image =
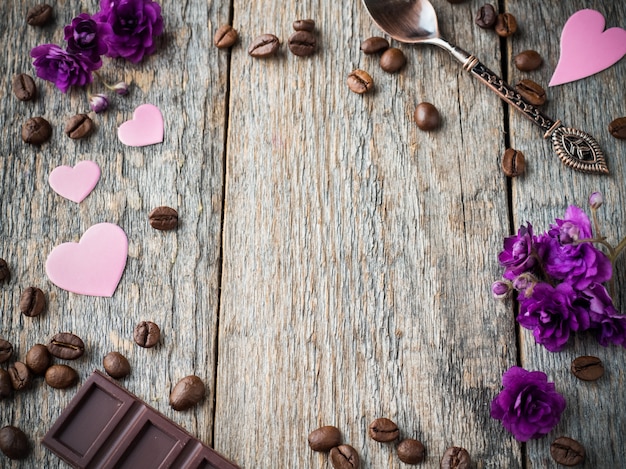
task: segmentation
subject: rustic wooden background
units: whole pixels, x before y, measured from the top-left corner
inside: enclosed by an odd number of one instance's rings
[[[437,468],[444,449],[455,444],[469,449],[476,468],[557,468],[548,452],[552,439],[563,434],[581,441],[589,451],[585,468],[626,467],[626,351],[617,347],[601,348],[592,337],[579,337],[556,355],[535,344],[530,331],[516,329],[514,303],[493,300],[489,285],[502,274],[496,258],[504,238],[528,220],[541,232],[572,203],[586,208],[588,194],[599,189],[605,195],[604,230],[612,242],[626,235],[626,144],[608,135],[607,123],[626,114],[626,60],[590,78],[549,89],[545,113],[594,134],[607,154],[611,176],[587,176],[565,168],[529,121],[504,107],[493,93],[464,71],[446,53],[431,46],[400,46],[409,63],[399,74],[388,74],[358,49],[362,39],[380,34],[359,2],[162,1],[166,32],[155,55],[137,65],[110,59],[101,72],[109,81],[125,80],[133,84],[129,97],[115,97],[108,112],[95,117],[98,131],[85,141],[72,141],[62,133],[66,118],[88,110],[84,91],[75,89],[66,95],[40,79],[38,100],[22,104],[11,94],[11,77],[19,72],[34,73],[28,51],[37,44],[63,42],[62,27],[82,11],[96,12],[98,1],[61,0],[54,2],[55,20],[44,28],[29,27],[24,20],[28,4],[12,0],[0,2],[0,41],[6,53],[0,63],[0,256],[8,261],[13,279],[0,287],[0,336],[13,342],[19,360],[34,343],[45,343],[55,333],[70,330],[84,339],[88,353],[74,364],[83,381],[113,349],[127,355],[133,371],[121,384],[244,468],[328,468],[328,457],[309,450],[306,435],[320,425],[335,424],[361,456],[363,468],[402,468],[392,445],[381,445],[366,437],[369,422],[384,415],[398,422],[402,436],[421,439],[428,450],[424,468]],[[473,25],[474,12],[485,2],[470,0],[458,5],[433,0],[444,34],[512,82],[528,77],[546,86],[559,57],[559,35],[566,18],[581,8],[596,8],[608,18],[608,26],[626,27],[626,3],[600,0],[501,1],[499,7],[517,16],[520,32],[506,41]],[[113,298],[91,298],[63,292],[48,281],[44,269],[46,255],[59,243],[78,240],[87,227],[103,221],[119,224],[129,236],[129,259],[121,282]],[[560,425],[546,438],[519,445],[489,414],[491,400],[500,389],[501,372],[516,364],[546,372],[569,402]],[[32,455],[22,463],[0,459],[2,468],[67,467],[38,443],[76,390],[53,390],[38,378],[32,388],[0,403],[0,425],[18,424],[31,437]],[[98,162],[103,174],[94,192],[79,205],[56,196],[46,181],[50,171],[61,164],[72,165],[85,158]],[[164,144],[136,149],[120,144],[115,130],[143,102],[161,107],[166,120]],[[197,373],[207,384],[208,398],[191,411],[175,412],[168,405],[169,392],[180,377]],[[294,57],[285,46],[294,19],[315,19],[320,48],[313,57]],[[606,365],[606,376],[596,383],[581,383],[568,372],[571,359],[584,354],[599,355]],[[53,139],[40,147],[26,146],[20,139],[21,122],[38,114],[51,121]],[[42,287],[50,305],[39,318],[23,318],[17,307],[21,290],[31,285]],[[157,232],[148,225],[147,213],[160,204],[178,209],[182,223],[176,232]],[[261,61],[247,56],[248,43],[266,31],[276,34],[283,44],[277,57]],[[508,145],[527,154],[526,176],[508,181],[499,168],[500,155]],[[411,117],[420,101],[435,103],[444,118],[440,131],[420,132]],[[160,324],[163,339],[155,349],[142,349],[133,344],[132,329],[142,319]],[[349,92],[344,79],[355,67],[369,71],[375,82],[375,92],[361,96]],[[539,71],[522,74],[512,66],[511,56],[525,49],[537,49],[546,61]],[[212,47],[213,32],[226,22],[239,29],[241,40],[230,52]],[[626,311],[626,258],[622,258],[617,271],[621,309]]]

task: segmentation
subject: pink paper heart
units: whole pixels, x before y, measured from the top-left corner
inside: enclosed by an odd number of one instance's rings
[[[605,18],[600,12],[589,9],[583,9],[575,13],[569,18],[564,26],[561,36],[560,49],[560,59],[548,86],[554,86],[584,78],[604,70],[619,61],[626,53],[626,30],[616,27],[605,30]]]
[[[78,243],[69,242],[61,244],[53,249],[47,258],[45,268],[50,281],[60,288],[78,294],[93,296],[111,297],[115,291],[123,273],[126,263],[128,251],[128,240],[126,234],[119,226],[109,223],[101,223],[92,226],[85,232]]]
[[[99,166],[94,161],[81,161],[73,167],[65,166],[60,166],[54,169],[50,174],[48,179],[51,187],[55,192],[65,198],[77,203],[79,203],[89,195],[98,183],[101,174]]]
[[[151,104],[144,104],[136,108],[133,115],[133,119],[122,123],[118,129],[118,138],[125,145],[137,147],[146,146],[163,142],[164,130],[164,123],[161,111],[155,106]]]

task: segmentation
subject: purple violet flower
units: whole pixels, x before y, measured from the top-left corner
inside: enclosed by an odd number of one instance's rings
[[[517,236],[512,236],[505,238],[503,246],[504,250],[498,255],[498,259],[501,265],[505,267],[505,271],[503,275],[504,279],[512,280],[521,274],[532,270],[535,266],[537,262],[533,248],[534,242],[533,232],[531,224],[527,222],[527,226],[520,226]]]
[[[100,68],[102,64],[100,56],[105,55],[108,49],[105,39],[108,35],[112,34],[111,26],[107,23],[102,23],[96,22],[88,13],[83,13],[73,19],[71,23],[64,28],[64,36],[67,43],[67,51],[83,56],[94,63],[94,70]]]
[[[33,64],[36,69],[36,75],[40,78],[52,82],[64,93],[72,86],[83,86],[92,82],[92,71],[94,71],[94,63],[79,55],[68,52],[53,44],[45,44],[36,47],[31,50],[31,56],[35,59]]]
[[[581,296],[588,301],[588,308],[590,319],[590,329],[594,331],[600,344],[605,347],[611,344],[620,345],[626,348],[626,315],[620,314],[614,306],[612,300],[605,287],[600,284],[593,284],[585,290],[581,292]]]
[[[121,57],[136,63],[141,61],[145,56],[154,52],[156,48],[154,38],[163,33],[163,22],[160,5],[152,0],[101,0],[101,11],[93,17],[98,21],[108,23],[112,29],[112,34],[106,37],[108,48],[107,57]]]
[[[505,429],[512,433],[517,440],[523,442],[541,437],[549,433],[559,422],[566,405],[564,397],[556,391],[554,383],[548,381],[545,373],[537,371],[528,371],[520,367],[514,366],[505,372],[502,377],[503,390],[491,402],[491,417],[500,420]]]

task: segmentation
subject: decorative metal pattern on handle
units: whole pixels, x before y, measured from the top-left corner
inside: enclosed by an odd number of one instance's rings
[[[493,90],[504,100],[511,105],[538,126],[544,130],[544,138],[551,137],[554,150],[565,165],[581,172],[590,173],[608,174],[609,172],[602,150],[594,138],[588,134],[577,129],[564,127],[560,121],[554,121],[542,113],[534,106],[526,102],[518,92],[485,66],[475,56],[470,56],[464,64],[464,68],[469,71]]]

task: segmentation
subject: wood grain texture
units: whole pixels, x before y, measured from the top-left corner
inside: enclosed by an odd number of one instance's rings
[[[607,134],[606,124],[624,112],[626,61],[592,78],[550,89],[545,113],[596,135],[606,153],[612,176],[587,176],[564,168],[529,120],[507,111],[495,95],[440,49],[396,44],[407,56],[407,66],[395,75],[382,72],[377,59],[358,50],[362,39],[380,34],[359,2],[205,2],[198,0],[161,2],[166,31],[157,53],[138,65],[108,60],[102,74],[112,82],[121,78],[134,83],[130,97],[115,99],[109,112],[95,117],[98,132],[85,141],[71,141],[61,132],[67,117],[88,110],[83,92],[64,93],[38,79],[40,96],[34,103],[19,103],[9,89],[13,73],[33,72],[28,51],[37,44],[62,41],[62,27],[81,11],[96,11],[99,2],[57,1],[54,24],[39,29],[26,26],[21,2],[0,2],[0,41],[8,51],[0,66],[0,256],[8,261],[13,275],[10,284],[0,285],[0,335],[16,345],[16,358],[23,359],[29,347],[65,330],[83,337],[89,352],[74,365],[83,381],[111,349],[124,353],[131,363],[132,372],[123,385],[244,468],[330,468],[327,455],[310,451],[306,435],[320,425],[336,425],[362,458],[362,468],[402,468],[393,445],[378,444],[367,436],[368,423],[380,416],[396,420],[402,437],[419,438],[427,448],[427,460],[420,467],[435,469],[447,446],[467,447],[477,468],[554,468],[548,449],[553,437],[563,434],[580,440],[589,450],[588,468],[624,467],[624,349],[598,347],[591,337],[579,337],[564,351],[555,355],[536,345],[527,330],[517,331],[514,303],[493,300],[489,285],[502,274],[496,258],[504,236],[526,220],[542,231],[571,204],[585,205],[590,191],[605,193],[605,232],[614,240],[625,236],[624,145]],[[501,69],[501,40],[472,24],[478,0],[456,4],[434,0],[443,34],[513,83],[524,76],[546,84],[558,59],[558,36],[565,19],[578,8],[593,7],[606,14],[609,26],[626,25],[626,7],[618,2],[503,2],[521,24],[519,33],[504,42],[504,64],[518,51],[533,48],[545,57],[542,69],[525,75],[508,65]],[[61,291],[49,282],[43,269],[48,252],[61,242],[76,241],[89,226],[102,221],[118,223],[130,237],[129,261],[113,298],[89,298]],[[520,361],[525,368],[545,371],[570,403],[559,427],[549,437],[521,446],[489,414],[491,400],[500,389],[502,372]],[[67,467],[38,442],[75,392],[49,389],[39,377],[33,388],[0,403],[0,425],[17,424],[30,436],[34,452],[24,462],[0,463],[12,468]],[[61,199],[47,186],[48,173],[59,164],[71,164],[90,158],[103,168],[96,190],[80,205]],[[164,144],[138,149],[123,146],[115,136],[116,128],[146,101],[160,106],[166,119]],[[191,411],[173,412],[168,405],[169,391],[186,374],[198,374],[207,384],[208,398]],[[295,19],[314,18],[320,47],[312,57],[295,57],[286,46]],[[608,374],[598,383],[578,383],[568,372],[572,358],[593,353],[604,360]],[[21,122],[34,115],[46,116],[55,129],[52,141],[38,148],[21,143]],[[43,287],[50,305],[40,318],[23,318],[16,309],[22,289],[32,285]],[[500,157],[508,143],[527,155],[528,174],[509,183],[500,170]],[[147,213],[160,204],[178,209],[182,225],[174,232],[156,232],[147,223]],[[444,121],[438,132],[421,132],[413,122],[414,107],[423,100],[437,105]],[[283,43],[278,57],[254,60],[246,52],[251,39],[263,33],[275,33]],[[159,323],[164,337],[156,349],[141,349],[132,342],[132,329],[142,319]],[[345,77],[356,67],[371,73],[375,92],[361,96],[348,91]],[[228,21],[240,32],[240,42],[229,52],[211,46],[214,31]],[[616,272],[622,283],[619,300],[625,308],[626,261],[624,257]]]

